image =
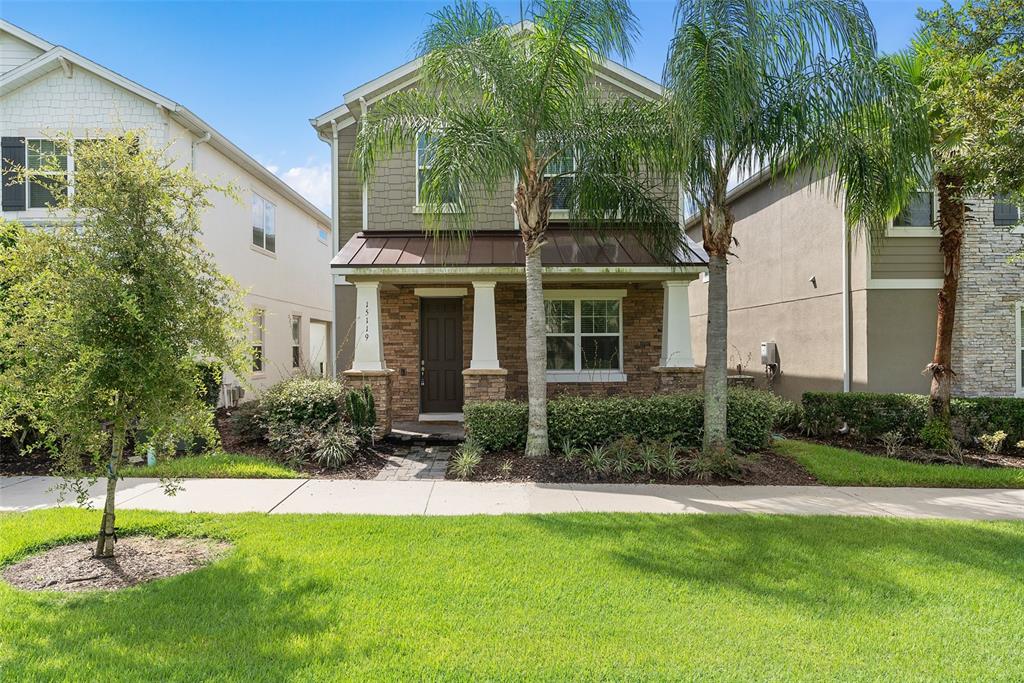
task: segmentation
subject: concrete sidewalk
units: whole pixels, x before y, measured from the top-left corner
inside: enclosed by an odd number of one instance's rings
[[[354,514],[421,515],[509,514],[567,512],[736,513],[878,516],[959,519],[1024,519],[1024,490],[996,489],[878,488],[809,486],[704,486],[591,484],[481,483],[446,481],[284,480],[260,479],[187,479],[180,483],[185,488],[174,497],[166,496],[157,479],[124,479],[118,485],[118,508],[189,512],[343,513]],[[57,495],[51,488],[61,480],[49,477],[0,477],[0,512],[24,511],[58,506]],[[90,489],[94,508],[102,506],[103,481]]]

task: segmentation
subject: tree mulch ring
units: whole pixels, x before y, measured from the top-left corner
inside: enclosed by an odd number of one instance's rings
[[[699,479],[689,474],[673,477],[655,473],[649,474],[641,473],[624,476],[609,474],[595,476],[587,471],[577,462],[567,462],[555,455],[544,458],[528,458],[521,452],[506,452],[485,454],[472,476],[468,477],[467,481],[500,482],[663,484],[692,485],[820,485],[819,481],[798,463],[789,457],[770,451],[741,457],[742,471],[737,479],[716,476],[709,479]],[[458,479],[450,469],[447,475],[447,479]],[[511,469],[503,467],[507,462]]]
[[[26,590],[47,590],[69,592],[100,590],[119,590],[158,579],[187,573],[203,567],[222,557],[232,546],[227,542],[201,538],[157,538],[146,536],[131,536],[116,541],[114,558],[100,559],[94,558],[95,540],[62,545],[28,557],[5,568],[0,574],[12,586]]]

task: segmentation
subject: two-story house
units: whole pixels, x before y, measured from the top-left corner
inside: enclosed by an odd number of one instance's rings
[[[239,200],[219,194],[210,197],[214,205],[202,217],[202,239],[221,269],[244,287],[256,321],[251,331],[253,362],[250,385],[258,391],[296,372],[331,373],[332,284],[326,268],[332,256],[330,219],[301,195],[185,107],[67,49],[52,44],[8,22],[0,21],[0,127],[4,175],[2,203],[3,217],[31,225],[54,220],[47,205],[53,200],[42,186],[31,183],[11,184],[8,169],[38,163],[42,152],[53,152],[52,137],[70,134],[77,140],[125,130],[143,130],[150,145],[164,149],[174,163],[190,166],[197,175],[236,186]],[[229,402],[238,399],[237,378],[227,377],[222,397]],[[70,182],[74,183],[74,148],[65,160]]]
[[[932,191],[921,191],[888,229],[885,237],[870,244],[864,235],[850,237],[841,210],[823,180],[800,177],[774,183],[757,174],[738,181],[730,192],[737,242],[729,269],[729,336],[730,364],[763,376],[758,382],[794,399],[807,390],[928,393],[931,378],[922,372],[932,358],[935,341],[937,294],[942,285],[943,267],[936,224],[937,199]],[[987,199],[974,199],[965,239],[953,347],[956,395],[1024,396],[1024,265],[1010,260],[1023,247],[1018,207]],[[690,286],[690,313],[694,330],[706,325],[707,285],[702,281]],[[775,342],[776,368],[761,365],[761,342]],[[686,223],[689,236],[700,240],[700,225],[694,217]],[[694,339],[694,352],[701,358],[705,340],[698,334]]]
[[[335,287],[337,365],[349,378],[371,385],[389,418],[400,420],[459,420],[465,401],[526,396],[524,259],[522,242],[512,209],[513,178],[509,178],[507,196],[494,196],[478,207],[471,237],[463,244],[426,238],[417,188],[429,164],[425,138],[383,163],[370,181],[360,182],[351,157],[361,116],[389,93],[416,87],[422,61],[415,60],[346,93],[341,105],[310,121],[321,138],[331,146],[333,193],[334,258],[331,264]],[[644,394],[700,384],[692,351],[687,287],[707,265],[696,245],[670,257],[653,257],[628,230],[601,238],[585,229],[568,229],[567,212],[556,195],[551,227],[542,255],[547,317],[547,378],[549,394]],[[614,97],[657,98],[663,93],[660,85],[620,65],[604,61],[596,66],[597,84]]]

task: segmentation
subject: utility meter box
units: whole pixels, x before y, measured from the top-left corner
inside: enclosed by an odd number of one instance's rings
[[[766,366],[777,366],[778,364],[777,347],[775,341],[766,341],[761,343],[760,347],[761,363]]]

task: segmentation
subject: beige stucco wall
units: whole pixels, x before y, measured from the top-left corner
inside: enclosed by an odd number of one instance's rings
[[[258,391],[292,372],[289,315],[302,315],[302,353],[308,355],[309,321],[332,322],[332,288],[328,267],[331,251],[328,220],[321,223],[298,205],[207,143],[198,146],[196,172],[202,177],[236,187],[238,199],[211,193],[212,207],[202,216],[202,239],[222,271],[232,276],[248,292],[247,304],[267,311],[266,340],[266,372],[251,377],[253,389]],[[58,68],[0,98],[0,132],[5,136],[44,137],[70,132],[79,138],[132,129],[145,131],[149,142],[158,148],[169,144],[167,155],[179,165],[191,164],[193,136],[154,103],[76,66],[70,79]],[[276,205],[277,252],[270,256],[251,247],[251,193],[256,192]],[[20,212],[4,212],[4,218],[33,222],[49,220],[45,208]],[[328,230],[327,244],[318,240],[318,226]]]

